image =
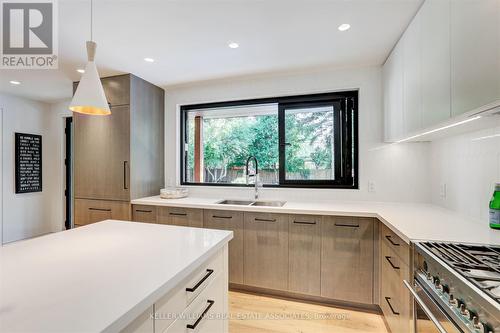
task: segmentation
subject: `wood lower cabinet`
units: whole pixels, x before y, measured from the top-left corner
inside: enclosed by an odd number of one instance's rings
[[[323,216],[321,232],[322,236],[321,259],[321,296],[332,299],[367,304],[373,304],[374,248],[374,219],[369,218],[343,217]]]
[[[244,284],[246,285],[277,290],[288,290],[288,215],[278,214],[244,212]]]
[[[157,223],[164,224],[180,226],[197,227],[203,227],[203,210],[199,209],[195,209],[178,207],[157,207]]]
[[[229,283],[243,284],[243,212],[214,210],[204,210],[203,228],[227,230],[233,231],[233,238],[229,243]]]
[[[74,222],[75,226],[81,226],[109,219],[120,220],[130,220],[130,204],[126,202],[115,201],[80,199],[75,199],[74,216]]]
[[[157,222],[157,208],[156,206],[144,205],[133,205],[132,208],[132,221],[138,222],[155,223]]]
[[[406,256],[409,252],[400,252],[400,249],[404,246],[404,242],[387,228],[382,226],[381,256],[380,260],[381,272],[380,301],[380,306],[384,315],[388,327],[392,333],[405,332],[412,332],[411,321],[412,321],[411,310],[411,300],[409,292],[403,284],[403,280],[411,281],[410,276],[410,271]],[[396,246],[392,244],[400,244]],[[387,238],[388,235],[392,237]],[[404,256],[399,255],[403,253]]]
[[[321,261],[321,216],[301,215],[289,215],[289,241],[288,290],[292,292],[318,296],[320,295],[321,287],[320,271]]]

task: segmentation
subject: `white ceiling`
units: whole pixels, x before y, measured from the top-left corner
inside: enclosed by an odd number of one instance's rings
[[[130,72],[161,86],[175,85],[204,80],[281,71],[299,70],[321,66],[336,67],[381,65],[423,0],[265,0],[179,0],[175,1],[131,0],[127,1],[111,0],[94,0],[94,39],[98,44],[96,60],[101,76]],[[84,67],[86,60],[85,42],[90,36],[90,0],[59,0],[59,70],[0,70],[0,91],[45,101],[53,101],[71,96],[71,81],[78,80],[80,75],[74,70]],[[351,23],[351,29],[342,33],[336,29],[342,23]],[[239,49],[231,49],[226,45],[230,40],[240,43]],[[10,79],[23,82],[18,86],[11,86]],[[144,62],[143,57],[155,58],[155,63]]]

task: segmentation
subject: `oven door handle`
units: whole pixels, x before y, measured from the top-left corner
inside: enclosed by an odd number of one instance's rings
[[[403,280],[403,282],[414,298],[423,311],[433,323],[436,327],[440,333],[447,333],[447,331],[446,331],[438,320],[431,311],[412,287],[406,280]]]

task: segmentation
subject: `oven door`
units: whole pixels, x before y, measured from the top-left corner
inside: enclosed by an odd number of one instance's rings
[[[405,286],[408,288],[413,298],[414,306],[414,315],[415,333],[464,333],[441,309],[438,305],[416,279],[413,287],[406,281],[404,281]]]

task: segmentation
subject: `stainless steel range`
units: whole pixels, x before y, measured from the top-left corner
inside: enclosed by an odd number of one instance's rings
[[[500,333],[500,246],[489,246],[436,242],[416,242],[414,246],[414,280],[413,286],[405,283],[414,297],[414,312],[415,324],[417,333],[430,332]]]

